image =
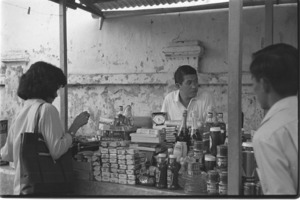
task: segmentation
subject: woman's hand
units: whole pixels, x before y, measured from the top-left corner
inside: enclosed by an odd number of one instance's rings
[[[87,111],[85,111],[81,113],[77,116],[75,118],[70,128],[69,129],[69,133],[73,133],[75,134],[78,130],[79,128],[88,123],[88,122],[90,115]]]

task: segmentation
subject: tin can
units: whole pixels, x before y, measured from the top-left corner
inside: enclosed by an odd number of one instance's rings
[[[210,170],[209,172],[208,170],[207,177],[207,182],[210,183],[215,183],[219,181],[218,178],[219,180],[218,173],[218,172],[214,170]]]
[[[212,183],[207,183],[207,193],[210,195],[217,195],[218,193],[218,183],[216,182],[214,183],[210,182]]]
[[[221,171],[220,173],[219,171],[219,176],[220,184],[225,185],[229,184],[228,183],[227,178],[228,180],[228,172],[226,171]]]
[[[244,195],[256,195],[256,184],[252,182],[245,182],[243,187],[244,191],[243,190]]]
[[[227,184],[223,184],[219,183],[218,192],[219,190],[219,195],[227,195]]]
[[[256,195],[263,195],[263,193],[261,185],[259,181],[256,183]]]

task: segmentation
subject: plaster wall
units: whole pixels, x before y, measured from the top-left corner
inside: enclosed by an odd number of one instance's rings
[[[91,114],[91,119],[86,127],[79,130],[80,134],[94,134],[97,130],[100,116],[113,117],[119,105],[133,104],[133,114],[137,116],[148,116],[154,111],[159,111],[164,97],[168,92],[175,89],[172,76],[178,65],[187,63],[198,69],[200,84],[199,90],[210,90],[216,98],[218,112],[224,112],[225,121],[227,121],[227,82],[223,80],[229,67],[227,62],[228,34],[228,9],[217,10],[155,15],[109,19],[105,19],[102,30],[99,30],[99,21],[92,18],[90,14],[80,10],[67,10],[68,58],[68,69],[70,86],[68,91],[69,105],[69,124],[73,121],[74,117],[83,110],[88,110]],[[2,58],[0,87],[1,99],[1,118],[7,118],[10,122],[16,112],[23,102],[16,95],[17,81],[21,74],[25,72],[31,64],[39,60],[43,60],[59,66],[59,26],[58,5],[50,1],[30,0],[1,1],[1,13],[2,17],[1,30],[1,44]],[[247,74],[252,52],[261,48],[264,44],[264,10],[261,6],[253,8],[245,8],[243,14],[243,61],[242,70]],[[283,42],[297,46],[297,5],[283,5],[274,7],[274,43]],[[179,58],[171,60],[166,58],[163,51],[172,41],[198,40],[202,42],[205,52],[201,60],[194,57]],[[245,126],[247,130],[256,129],[263,115],[256,99],[252,92],[250,83],[247,79],[243,84],[242,95],[242,109],[245,114]],[[16,61],[16,53],[11,52],[16,52],[29,60]],[[53,103],[59,110],[59,98]],[[28,15],[28,7],[32,9]],[[5,62],[3,58],[7,58]]]

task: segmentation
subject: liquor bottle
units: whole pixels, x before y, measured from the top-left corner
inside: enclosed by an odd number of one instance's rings
[[[187,127],[187,110],[184,110],[183,115],[183,117],[181,125],[178,131],[177,141],[184,142],[186,142],[187,147],[191,146],[190,145],[190,141],[189,130]]]
[[[170,189],[177,189],[179,188],[178,181],[178,171],[179,171],[177,162],[176,161],[176,157],[174,155],[170,155],[169,158],[169,163],[167,169],[167,188]]]
[[[191,137],[192,145],[194,145],[194,141],[202,141],[202,136],[199,129],[198,130],[197,121],[196,114],[194,111],[192,114],[192,126],[190,135]]]
[[[204,133],[209,132],[211,127],[214,125],[213,117],[213,113],[212,112],[208,112],[206,120],[204,124]]]
[[[221,128],[221,143],[224,144],[226,137],[226,125],[224,121],[223,120],[223,113],[218,113],[217,116],[217,126]]]
[[[156,171],[156,187],[159,188],[166,188],[167,186],[167,170],[168,166],[166,160],[166,154],[159,154],[158,157],[158,159]]]

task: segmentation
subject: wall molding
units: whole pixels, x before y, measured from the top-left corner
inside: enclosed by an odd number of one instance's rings
[[[24,50],[11,50],[13,51],[8,51],[4,53],[1,54],[1,60],[3,63],[16,62],[29,62],[30,60],[29,58],[30,56],[28,52]]]

